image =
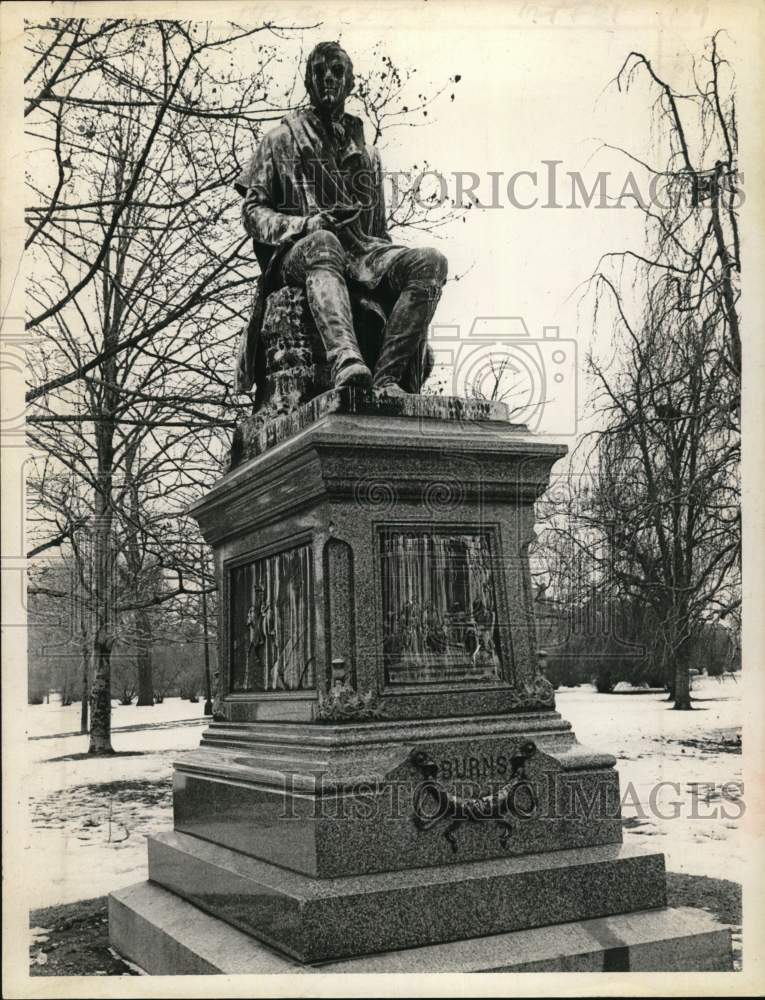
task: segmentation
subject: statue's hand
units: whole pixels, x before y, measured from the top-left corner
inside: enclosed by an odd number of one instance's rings
[[[322,230],[330,231],[336,234],[356,222],[361,212],[361,206],[355,205],[339,206],[330,210],[323,210],[310,217],[306,225],[306,233],[310,234]]]
[[[323,230],[335,233],[337,221],[330,212],[322,211],[308,218],[305,229],[307,235]]]
[[[350,206],[343,209],[338,209],[334,211],[336,228],[341,229],[345,227],[351,227],[359,218],[361,211],[361,206]]]

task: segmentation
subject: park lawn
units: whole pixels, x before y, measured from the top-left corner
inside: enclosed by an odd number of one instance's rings
[[[79,706],[41,705],[28,707],[28,748],[25,786],[30,789],[30,826],[25,877],[30,907],[46,907],[104,895],[112,890],[146,878],[146,835],[172,827],[172,762],[199,745],[201,733],[207,723],[202,715],[203,705],[174,698],[152,707],[114,706],[113,757],[87,757],[87,736],[66,735],[79,727]]]
[[[747,862],[738,833],[743,810],[743,762],[741,741],[742,683],[732,674],[723,679],[700,677],[693,682],[694,711],[675,712],[663,693],[597,694],[590,685],[556,691],[557,710],[572,724],[579,741],[595,749],[610,752],[616,757],[620,781],[625,842],[661,850],[666,856],[667,870],[743,882]]]

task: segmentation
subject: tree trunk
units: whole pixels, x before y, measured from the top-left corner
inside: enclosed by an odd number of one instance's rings
[[[146,707],[154,706],[153,676],[152,665],[152,652],[150,648],[142,646],[138,652],[137,659],[138,691],[137,706]]]
[[[725,165],[718,162],[715,168],[715,178],[711,201],[713,229],[721,264],[720,282],[725,316],[730,334],[730,358],[735,371],[740,379],[742,359],[739,321],[736,305],[737,299],[731,276],[734,269],[740,267],[739,260],[731,260],[720,217],[720,194],[724,187]]]
[[[90,692],[89,689],[90,672],[89,668],[90,662],[90,645],[86,636],[82,644],[81,656],[82,664],[81,685],[81,707],[80,730],[81,734],[87,734],[88,730],[88,708]]]
[[[153,706],[154,700],[151,623],[148,614],[144,611],[137,611],[136,616],[136,622],[139,639],[137,658],[138,692],[137,706]]]
[[[93,537],[93,559],[94,563],[93,582],[94,623],[92,644],[93,656],[93,670],[90,707],[91,717],[89,753],[99,755],[109,754],[113,752],[111,744],[111,638],[110,634],[112,609],[111,548],[111,502],[97,489],[96,496],[96,513]]]
[[[98,477],[94,498],[92,594],[92,658],[91,717],[89,754],[104,755],[113,753],[111,742],[111,650],[113,642],[113,570],[112,533],[113,511],[112,486],[114,424],[106,419],[96,426]]]
[[[91,718],[89,753],[96,755],[106,755],[114,752],[111,743],[111,701],[110,648],[105,642],[94,641],[94,668],[90,702]]]
[[[690,690],[690,675],[689,642],[686,638],[678,647],[675,662],[674,685],[674,703],[673,708],[677,710],[692,710]]]
[[[114,752],[111,743],[111,651],[114,639],[113,517],[113,493],[115,410],[117,403],[115,354],[108,354],[99,369],[104,388],[98,407],[99,419],[95,426],[97,473],[94,494],[93,542],[91,582],[93,659],[92,663],[91,716],[89,754],[106,755]],[[102,267],[104,307],[103,347],[108,352],[118,344],[122,308],[119,288],[124,262],[118,264],[116,282],[111,281],[109,253]]]
[[[94,607],[93,650],[93,671],[91,693],[91,720],[89,753],[99,755],[112,753],[111,738],[111,622],[113,598],[112,589],[112,519],[110,483],[110,476],[107,484],[96,490],[96,512],[93,536],[93,601]]]

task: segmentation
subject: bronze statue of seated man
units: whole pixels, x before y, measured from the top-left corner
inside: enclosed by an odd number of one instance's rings
[[[370,387],[393,396],[420,389],[417,378],[412,382],[413,359],[422,356],[428,330],[447,275],[447,259],[432,248],[408,248],[392,243],[387,231],[382,169],[377,148],[366,144],[361,119],[344,112],[345,101],[354,86],[352,61],[338,44],[326,41],[316,46],[307,59],[305,82],[312,107],[292,113],[263,137],[247,169],[239,176],[235,187],[244,196],[243,219],[261,269],[256,306],[240,347],[237,369],[237,388],[242,391],[259,390],[266,373],[260,333],[266,296],[285,285],[305,289],[309,307],[326,352],[335,387],[352,386]],[[353,312],[367,312],[384,330],[371,372],[354,330]]]

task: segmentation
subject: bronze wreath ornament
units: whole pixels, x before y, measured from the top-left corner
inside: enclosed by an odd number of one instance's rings
[[[438,778],[438,766],[424,750],[413,750],[409,760],[423,774],[423,779],[416,787],[413,798],[414,824],[421,830],[428,830],[442,820],[452,821],[444,833],[454,852],[458,850],[455,832],[461,823],[493,820],[501,826],[500,845],[507,849],[513,828],[511,816],[521,819],[532,818],[538,809],[538,798],[526,772],[526,763],[538,750],[531,740],[514,749],[511,759],[511,776],[507,783],[492,793],[476,797],[460,796],[450,791]]]

